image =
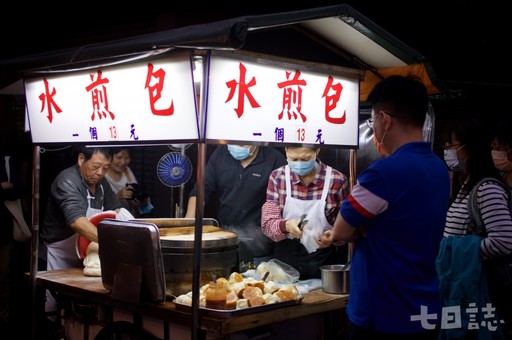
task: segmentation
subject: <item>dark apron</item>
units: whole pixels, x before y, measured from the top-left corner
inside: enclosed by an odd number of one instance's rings
[[[304,246],[300,243],[299,239],[286,239],[275,244],[274,254],[275,258],[292,266],[300,272],[300,280],[304,280],[314,278],[321,278],[320,266],[330,264],[341,264],[346,262],[346,251],[342,251],[344,247],[337,247],[333,245],[326,248],[320,249],[310,254],[309,254]]]

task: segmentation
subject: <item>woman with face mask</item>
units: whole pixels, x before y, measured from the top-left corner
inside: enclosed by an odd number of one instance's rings
[[[450,207],[448,211],[444,236],[459,235],[468,233],[469,214],[467,202],[470,191],[479,181],[486,177],[492,177],[503,181],[501,176],[495,166],[491,156],[490,143],[490,138],[488,132],[483,125],[477,119],[462,117],[451,122],[446,131],[444,154],[445,163],[452,172],[452,195]],[[493,192],[500,191],[496,185],[489,185],[483,190],[482,195],[492,194]]]
[[[338,247],[332,244],[332,225],[336,217],[341,202],[348,194],[349,189],[347,177],[337,170],[318,161],[319,148],[307,147],[285,147],[288,164],[273,171],[268,180],[267,195],[266,201],[262,208],[262,230],[265,235],[276,242],[274,253],[276,258],[292,266],[300,272],[300,279],[320,278],[320,266],[330,264],[339,264],[345,262],[347,255],[346,245]]]
[[[494,297],[495,290],[491,288],[491,281],[477,284],[466,279],[469,273],[482,272],[480,268],[482,260],[499,258],[512,252],[512,218],[508,203],[510,192],[491,180],[484,180],[481,185],[477,185],[483,178],[492,178],[504,182],[493,161],[490,145],[491,140],[484,125],[475,119],[464,117],[454,121],[448,126],[445,145],[445,162],[453,172],[453,193],[450,206],[447,213],[441,248],[437,261],[441,287],[448,287],[443,278],[447,277],[449,282],[453,282],[451,277],[458,274],[458,281],[462,285],[467,283],[465,287],[457,286],[457,291],[465,293],[457,295],[466,301],[475,303],[477,308],[483,307],[487,293],[491,296],[492,307],[496,309],[498,317],[505,319],[505,326],[511,322],[510,316],[501,313],[499,308],[503,299]],[[485,233],[481,234],[476,230],[470,216],[468,201],[470,192],[476,187],[477,193],[477,201],[476,205],[485,227]],[[447,306],[460,305],[455,296],[445,292],[444,297],[450,300]],[[510,309],[510,301],[504,304]],[[461,269],[456,268],[463,264]],[[444,244],[450,244],[447,248]],[[462,319],[466,318],[463,314]]]
[[[512,119],[508,119],[498,123],[496,127],[495,127],[493,139],[491,145],[491,154],[495,166],[501,173],[504,179],[507,183],[509,187],[512,187]]]
[[[457,201],[457,196],[463,196],[471,191],[472,187],[484,177],[493,177],[500,178],[500,174],[495,167],[491,156],[489,131],[477,119],[462,117],[452,121],[448,126],[445,132],[444,161],[452,173],[452,202]]]

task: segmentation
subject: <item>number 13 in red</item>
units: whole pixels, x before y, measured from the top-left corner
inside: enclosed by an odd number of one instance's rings
[[[116,125],[111,125],[109,128],[110,136],[110,140],[116,140],[118,137]]]
[[[296,130],[297,134],[297,141],[305,141],[305,128],[299,128]]]

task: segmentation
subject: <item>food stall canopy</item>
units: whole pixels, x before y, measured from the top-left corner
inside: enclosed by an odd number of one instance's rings
[[[198,25],[193,25],[105,42],[4,60],[0,60],[1,77],[0,82],[1,94],[24,94],[21,78],[54,72],[70,71],[130,62],[181,49],[242,50],[346,67],[363,69],[365,73],[365,79],[361,82],[360,99],[364,102],[369,91],[379,79],[393,73],[413,74],[421,78],[432,95],[441,93],[442,89],[428,60],[414,49],[405,44],[349,5],[343,4],[288,12],[251,16],[245,16]]]

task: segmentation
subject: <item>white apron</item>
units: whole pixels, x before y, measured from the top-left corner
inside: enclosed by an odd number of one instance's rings
[[[72,236],[60,241],[49,243],[45,242],[47,249],[47,270],[53,270],[69,268],[79,268],[83,266],[83,260],[77,256],[76,245],[78,234],[75,232]],[[93,199],[88,190],[87,203],[88,201],[88,207],[86,213],[86,218],[89,218],[98,213],[103,211],[103,205],[101,209],[91,208],[91,199]],[[47,312],[56,310],[57,308],[56,302],[53,296],[47,291],[47,297],[45,309]],[[103,188],[101,184],[100,188],[103,194]]]
[[[304,229],[300,241],[310,254],[318,249],[318,245],[316,241],[320,239],[320,236],[326,228],[331,228],[325,216],[325,209],[327,194],[328,194],[332,168],[328,166],[326,169],[326,173],[324,186],[321,198],[317,200],[303,200],[292,197],[291,188],[291,182],[290,169],[287,164],[285,168],[286,192],[287,192],[286,201],[283,210],[283,219],[299,219],[302,214],[307,214],[305,219],[308,221]]]
[[[82,266],[82,260],[77,257],[76,246],[77,233],[76,233],[66,239],[51,243],[45,243],[48,249],[47,254],[47,270],[52,270],[78,267]],[[86,213],[86,217],[88,219],[94,215],[103,211],[103,205],[101,209],[91,208],[91,199],[93,199],[88,190],[87,203],[88,201],[88,207]],[[100,188],[103,193],[103,188],[101,184]]]
[[[323,265],[337,263],[339,255],[335,246],[332,245],[328,247],[319,249],[315,239],[319,239],[319,235],[326,229],[331,227],[328,222],[325,216],[325,206],[330,184],[332,168],[327,167],[326,172],[326,179],[322,196],[319,200],[302,200],[291,197],[290,172],[287,165],[285,170],[286,178],[286,186],[287,194],[286,201],[283,211],[283,217],[286,219],[294,218],[299,219],[302,214],[306,212],[308,221],[303,231],[303,235],[300,241],[297,239],[286,239],[275,244],[274,254],[276,258],[292,266],[300,272],[300,279],[305,280],[313,278],[321,278],[321,273],[319,267]]]

